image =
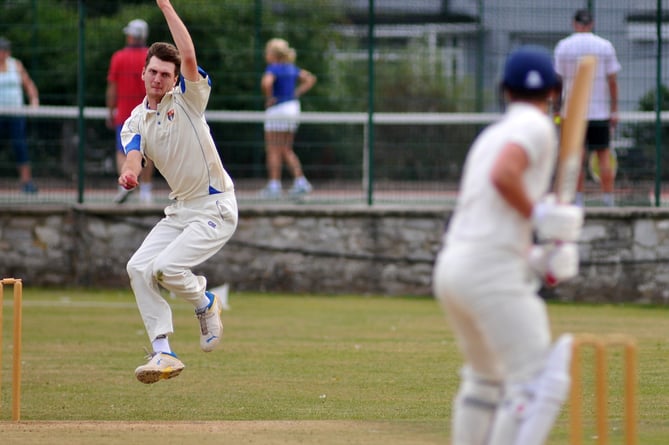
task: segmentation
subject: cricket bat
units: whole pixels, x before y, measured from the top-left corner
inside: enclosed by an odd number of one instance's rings
[[[570,93],[566,100],[565,116],[561,128],[560,143],[558,161],[558,168],[555,185],[555,192],[560,203],[571,203],[574,199],[582,166],[588,107],[591,94],[597,59],[592,55],[587,55],[580,58]]]

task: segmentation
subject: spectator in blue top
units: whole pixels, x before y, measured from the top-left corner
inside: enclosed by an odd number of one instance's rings
[[[297,197],[309,193],[313,188],[304,176],[299,158],[293,151],[294,137],[298,127],[301,108],[299,98],[314,86],[317,79],[312,73],[295,65],[296,52],[285,39],[273,38],[266,43],[265,55],[267,66],[261,80],[261,89],[265,98],[266,118],[264,126],[266,150],[266,163],[269,180],[265,188],[261,190],[261,197],[269,199],[277,199],[281,197],[282,191],[281,179],[282,167],[284,161],[292,173],[294,180],[290,194]]]

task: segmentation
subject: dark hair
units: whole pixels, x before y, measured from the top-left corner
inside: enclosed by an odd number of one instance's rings
[[[574,16],[574,21],[583,25],[588,25],[592,23],[593,21],[593,16],[591,12],[587,9],[579,9],[581,10],[577,10]]]
[[[162,42],[156,42],[151,45],[148,50],[145,62],[145,67],[148,66],[150,59],[155,56],[162,61],[175,63],[175,77],[180,75],[181,58],[177,48],[173,44]]]
[[[556,88],[551,88],[540,90],[535,90],[533,91],[521,89],[516,89],[505,87],[510,99],[514,101],[541,101],[546,100],[555,89]]]

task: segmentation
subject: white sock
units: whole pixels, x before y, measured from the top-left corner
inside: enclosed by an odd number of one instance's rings
[[[602,200],[605,206],[612,207],[615,205],[615,201],[613,193],[603,193],[602,196]]]
[[[280,190],[282,187],[281,182],[278,180],[270,180],[267,185],[268,188],[274,190]]]
[[[577,206],[582,207],[584,206],[584,194],[581,192],[576,192],[574,200],[574,204]]]
[[[201,311],[205,309],[210,305],[211,301],[207,295],[203,294],[200,298],[196,306],[196,311]]]
[[[157,353],[160,352],[172,353],[169,343],[167,336],[160,336],[155,339],[154,339],[152,343],[153,351]]]

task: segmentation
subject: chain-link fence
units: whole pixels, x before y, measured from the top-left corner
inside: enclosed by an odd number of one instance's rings
[[[317,85],[302,98],[302,123],[296,135],[295,150],[314,189],[305,201],[323,203],[431,203],[441,205],[454,199],[465,154],[472,140],[484,125],[494,120],[501,109],[498,85],[502,62],[511,48],[523,43],[538,43],[552,50],[558,41],[571,33],[574,11],[587,7],[595,16],[595,33],[613,42],[622,68],[618,75],[620,122],[612,138],[617,158],[616,192],[619,204],[652,205],[669,178],[663,155],[667,124],[655,110],[669,108],[669,95],[662,66],[669,27],[663,25],[669,2],[608,0],[555,2],[527,0],[283,0],[172,0],[192,33],[198,53],[198,62],[213,78],[208,118],[223,161],[233,177],[241,202],[264,202],[256,192],[266,184],[263,99],[259,81],[265,68],[264,47],[269,38],[284,37],[297,52],[296,64],[318,76]],[[172,39],[160,12],[153,1],[0,0],[0,34],[11,41],[11,56],[21,61],[39,89],[40,107],[23,109],[33,176],[39,193],[23,193],[19,187],[15,150],[6,117],[17,114],[17,109],[0,107],[0,202],[110,202],[116,192],[115,134],[106,124],[105,94],[111,54],[125,45],[124,25],[138,17],[149,24],[149,42]],[[166,199],[168,190],[158,174],[154,181],[155,200]],[[598,184],[590,177],[587,184],[592,203],[597,203]],[[290,174],[285,169],[282,181],[289,186]]]

